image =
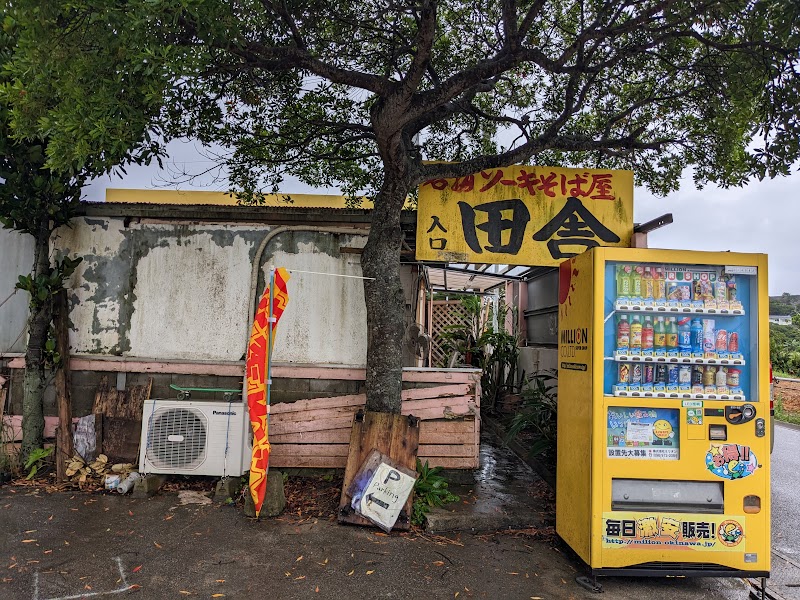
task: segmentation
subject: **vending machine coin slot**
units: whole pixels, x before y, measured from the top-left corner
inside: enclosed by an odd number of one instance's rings
[[[736,425],[745,423],[750,421],[756,416],[756,408],[751,404],[744,404],[740,406],[729,405],[725,407],[725,417],[728,422]]]

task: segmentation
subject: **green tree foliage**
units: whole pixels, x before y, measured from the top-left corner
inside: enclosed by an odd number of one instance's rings
[[[792,304],[788,304],[784,302],[779,301],[775,301],[771,299],[769,305],[769,315],[792,315],[797,310]]]
[[[777,372],[788,375],[792,377],[800,377],[800,326],[794,323],[791,325],[778,325],[770,322],[770,356],[773,368]]]
[[[784,293],[780,296],[769,297],[769,315],[795,315],[800,309],[800,296],[787,293]]]
[[[17,288],[28,292],[30,296],[23,399],[23,433],[22,448],[23,458],[28,457],[33,450],[41,447],[44,424],[43,413],[43,393],[47,383],[46,370],[59,364],[60,358],[55,352],[55,340],[49,335],[53,313],[53,301],[65,278],[69,276],[80,261],[66,258],[50,263],[49,242],[52,231],[68,222],[78,209],[81,190],[85,176],[66,173],[55,173],[46,166],[47,139],[39,136],[23,139],[14,139],[11,128],[11,101],[13,94],[4,93],[0,98],[0,179],[4,183],[0,187],[0,225],[30,235],[34,238],[34,262],[30,274],[20,276]],[[13,58],[19,30],[17,22],[11,14],[0,13],[0,89],[7,93],[11,89]]]
[[[75,170],[85,167],[108,169],[125,159],[158,157],[163,141],[186,136],[224,146],[230,182],[250,202],[289,173],[312,185],[338,186],[348,194],[374,196],[373,227],[362,257],[368,324],[367,403],[373,409],[399,411],[403,298],[397,269],[402,239],[399,218],[406,197],[424,182],[522,162],[634,169],[638,182],[661,194],[676,189],[682,170],[691,166],[697,184],[741,185],[750,178],[784,174],[798,157],[797,72],[800,5],[790,0],[561,0],[412,0],[321,3],[307,0],[134,0],[117,4],[106,0],[17,0],[25,26],[14,71],[18,79],[6,92],[15,101],[14,122],[19,131],[50,136],[46,152],[52,166]]]

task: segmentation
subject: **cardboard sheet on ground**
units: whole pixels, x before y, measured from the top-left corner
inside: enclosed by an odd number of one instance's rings
[[[417,473],[400,465],[377,450],[373,449],[356,475],[347,493],[352,497],[351,506],[356,512],[387,532],[391,530],[414,487],[417,477]]]

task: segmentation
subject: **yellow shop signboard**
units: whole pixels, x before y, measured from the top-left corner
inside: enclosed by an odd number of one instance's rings
[[[429,180],[420,187],[418,205],[416,256],[418,260],[475,263],[555,266],[564,260],[596,246],[614,246],[629,247],[633,229],[633,174],[628,171],[521,166],[483,171],[463,178]]]

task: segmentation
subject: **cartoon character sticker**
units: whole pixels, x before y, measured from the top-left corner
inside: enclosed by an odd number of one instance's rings
[[[743,478],[755,472],[758,467],[758,463],[755,455],[748,446],[734,444],[712,445],[705,458],[707,468],[715,475],[722,478],[731,480]]]
[[[720,542],[726,546],[731,547],[738,545],[741,541],[743,537],[743,528],[736,520],[725,520],[718,525],[717,536]]]
[[[667,420],[663,419],[658,419],[653,424],[653,433],[656,438],[663,440],[665,440],[672,437],[673,429],[671,424]]]

